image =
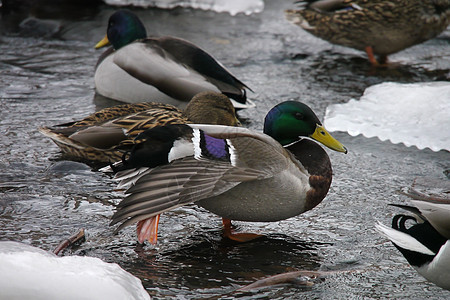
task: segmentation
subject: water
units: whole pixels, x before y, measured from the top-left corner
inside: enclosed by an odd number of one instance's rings
[[[240,230],[265,234],[264,238],[245,244],[235,244],[221,240],[221,219],[195,206],[184,207],[163,215],[160,224],[158,246],[137,245],[134,228],[128,228],[116,236],[108,225],[109,219],[121,197],[111,179],[83,164],[64,160],[55,145],[36,130],[40,126],[58,124],[78,119],[115,102],[94,97],[93,71],[99,52],[92,48],[104,35],[107,19],[114,9],[107,6],[92,6],[75,9],[71,6],[23,8],[2,14],[2,35],[0,39],[0,168],[0,239],[20,241],[49,250],[83,226],[87,232],[86,242],[64,254],[86,255],[117,263],[140,279],[154,299],[187,298],[297,299],[388,298],[442,299],[449,297],[449,293],[427,282],[415,272],[397,250],[374,230],[376,219],[387,225],[398,210],[387,203],[407,203],[409,199],[398,192],[410,186],[414,178],[423,176],[446,179],[445,171],[450,169],[450,154],[445,151],[435,152],[359,136],[354,137],[340,132],[333,134],[350,150],[347,155],[329,152],[335,176],[329,194],[317,208],[298,217],[270,224],[235,222]],[[151,33],[179,36],[192,41],[211,53],[254,90],[249,96],[257,102],[257,108],[239,113],[248,127],[261,130],[264,114],[277,102],[290,99],[300,100],[311,106],[322,120],[328,105],[347,102],[351,98],[359,99],[367,87],[384,81],[409,82],[448,80],[450,76],[449,30],[435,39],[391,56],[392,61],[402,63],[398,68],[375,70],[371,69],[363,53],[329,44],[311,36],[284,20],[283,10],[292,7],[291,1],[266,1],[264,13],[247,16],[182,9],[169,11],[154,9],[136,10]],[[332,270],[338,273],[316,281],[314,286],[282,285],[249,292],[234,292],[240,287],[267,276],[295,270]],[[54,23],[50,23],[50,37],[20,28],[18,23],[28,16],[56,21],[57,33],[53,35]]]

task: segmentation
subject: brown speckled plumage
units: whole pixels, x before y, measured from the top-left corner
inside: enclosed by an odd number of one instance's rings
[[[128,148],[136,142],[135,137],[146,129],[171,124],[201,123],[208,124],[229,125],[234,126],[238,124],[233,106],[228,98],[222,94],[211,92],[203,92],[194,97],[184,111],[168,104],[145,102],[147,103],[126,104],[103,109],[81,120],[52,127],[43,127],[39,129],[43,134],[51,138],[58,146],[64,154],[72,158],[101,163],[110,163],[120,160],[123,155],[122,148]]]
[[[116,106],[103,109],[79,121],[74,122],[71,126],[73,128],[79,128],[83,126],[93,126],[98,125],[111,120],[118,119],[118,123],[121,117],[126,117],[136,113],[143,112],[149,110],[164,112],[168,113],[173,112],[178,115],[182,114],[181,110],[171,105],[168,104],[148,102],[145,103],[125,104]]]
[[[368,46],[372,47],[374,54],[380,55],[382,60],[386,59],[387,55],[397,52],[409,47],[423,42],[436,36],[446,29],[450,22],[450,0],[318,0],[302,1],[303,7],[298,10],[286,10],[287,19],[312,34],[329,42],[361,50],[365,50]]]

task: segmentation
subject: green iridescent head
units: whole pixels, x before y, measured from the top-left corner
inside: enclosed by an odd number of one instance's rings
[[[265,117],[264,128],[264,132],[275,139],[283,145],[287,145],[299,140],[302,137],[309,137],[336,151],[347,153],[347,149],[338,141],[331,136],[325,129],[318,118],[309,106],[300,102],[292,101],[285,101],[272,108]]]
[[[128,10],[122,9],[124,10],[119,10],[110,16],[108,23],[107,33],[104,39],[99,42],[95,47],[96,49],[112,44],[115,50],[117,50],[126,45],[127,45],[136,40],[144,38],[147,36],[146,30],[143,24],[135,14]]]

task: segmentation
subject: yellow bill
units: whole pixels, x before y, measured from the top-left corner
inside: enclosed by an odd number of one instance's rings
[[[95,45],[95,49],[97,49],[110,45],[110,43],[106,34],[105,37]]]
[[[331,149],[340,152],[347,153],[347,149],[338,141],[333,137],[331,135],[322,125],[317,125],[315,130],[313,134],[310,135],[310,137],[326,146]]]

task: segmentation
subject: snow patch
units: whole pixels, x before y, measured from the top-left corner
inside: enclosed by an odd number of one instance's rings
[[[110,5],[121,6],[129,6],[129,5],[141,7],[156,7],[166,9],[171,9],[177,7],[187,7],[196,9],[209,10],[221,13],[222,12],[226,12],[233,16],[239,13],[243,13],[247,15],[263,12],[264,4],[263,0],[192,0],[188,1],[176,0],[105,0],[106,3]]]
[[[367,138],[376,137],[383,141],[388,140],[394,143],[402,143],[408,146],[415,146],[420,149],[429,148],[434,151],[446,150],[450,152],[450,82],[431,82],[407,84],[387,82],[367,88],[360,100],[351,99],[348,103],[330,105],[326,111],[324,125],[330,131],[344,131],[353,136],[361,134]]]
[[[47,300],[62,299],[150,299],[149,295],[143,287],[140,280],[124,270],[118,265],[114,263],[106,263],[98,258],[81,256],[69,256],[59,257],[54,254],[32,246],[12,241],[0,241],[0,299],[43,299]]]

